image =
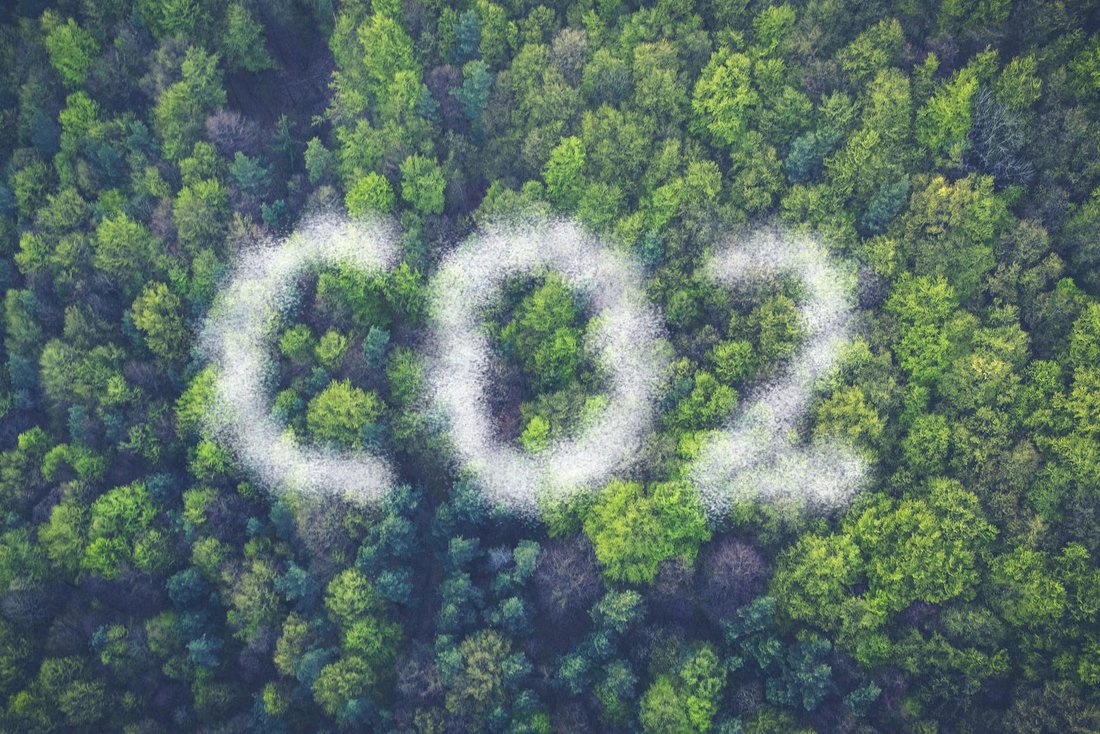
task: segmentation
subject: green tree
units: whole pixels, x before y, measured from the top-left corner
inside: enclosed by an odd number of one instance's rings
[[[348,628],[364,615],[381,610],[383,601],[378,595],[372,583],[362,572],[355,568],[348,568],[335,576],[328,584],[325,596],[325,605],[333,622],[343,628]]]
[[[446,181],[443,171],[435,160],[416,154],[407,157],[400,167],[401,175],[401,191],[402,199],[422,214],[439,214],[443,212]]]
[[[113,489],[98,498],[91,506],[88,530],[88,541],[82,563],[84,568],[98,573],[108,579],[117,578],[129,564],[146,573],[160,573],[172,562],[168,532],[157,520],[158,512],[144,484],[138,482]]]
[[[901,445],[903,457],[907,465],[920,476],[940,475],[945,467],[951,440],[949,421],[941,414],[921,414],[914,419]]]
[[[88,509],[77,502],[65,501],[53,506],[48,521],[39,527],[38,536],[52,564],[73,577],[80,569],[86,543],[86,535],[88,520]]]
[[[170,365],[178,364],[185,356],[188,340],[188,335],[181,313],[182,303],[178,296],[169,289],[167,285],[158,282],[148,285],[134,302],[132,310],[134,324],[143,334],[146,344],[153,353]]]
[[[387,214],[393,210],[395,199],[391,186],[386,178],[374,172],[370,172],[356,181],[354,185],[348,191],[345,198],[345,204],[349,214],[354,217],[365,217],[374,214]]]
[[[992,599],[996,608],[1008,623],[1018,627],[1039,628],[1051,627],[1060,621],[1067,606],[1066,590],[1045,554],[1025,547],[1020,547],[1007,554],[995,558],[991,565],[990,579],[995,590]]]
[[[484,726],[491,711],[505,702],[505,693],[504,667],[511,653],[511,646],[508,640],[495,630],[487,629],[478,632],[463,640],[458,649],[460,665],[454,684],[448,692],[445,704],[448,712],[467,722],[470,729],[478,729]]]
[[[997,532],[984,518],[976,496],[952,481],[933,480],[927,498],[907,499],[900,502],[882,498],[871,504],[849,528],[869,562],[865,569],[868,584],[867,599],[872,606],[894,612],[900,611],[917,599],[931,603],[938,603],[971,593],[979,580],[979,556]]]
[[[641,700],[639,714],[642,730],[648,734],[693,734],[699,730],[694,729],[684,705],[676,691],[671,676],[663,675],[657,678],[646,691]]]
[[[296,324],[283,332],[279,339],[278,345],[280,353],[292,361],[299,364],[305,364],[314,356],[317,345],[308,326],[304,324]]]
[[[311,435],[316,441],[333,444],[346,448],[354,448],[361,445],[363,427],[380,419],[384,408],[381,400],[375,392],[366,392],[351,385],[350,381],[345,380],[332,383],[310,401],[307,410],[307,424]]]
[[[979,87],[979,81],[971,70],[963,69],[936,91],[932,97],[917,113],[915,133],[918,143],[940,164],[958,166],[970,146],[969,133],[972,125],[973,103]]]
[[[610,580],[632,583],[649,583],[655,577],[661,562],[668,558],[681,557],[693,563],[700,544],[711,537],[700,502],[688,485],[677,482],[652,483],[645,494],[640,483],[616,481],[604,488],[585,517],[584,528],[595,547],[596,556]]]
[[[51,64],[58,73],[66,87],[71,89],[81,86],[84,82],[91,66],[100,49],[99,44],[90,32],[82,28],[70,17],[64,22],[52,11],[48,10],[41,16],[41,27],[46,32],[45,43]]]
[[[483,114],[489,99],[493,78],[488,66],[483,60],[473,60],[463,65],[463,81],[460,87],[452,91],[452,94],[462,107],[463,112],[475,130],[481,130]]]
[[[263,28],[252,16],[251,12],[242,3],[232,3],[226,11],[224,35],[220,38],[227,63],[232,68],[253,72],[278,68],[267,49],[263,36]]]
[[[743,54],[724,49],[714,52],[695,85],[691,104],[695,127],[716,144],[728,148],[737,148],[742,145],[749,127],[749,119],[762,100],[753,85],[751,76],[752,62]]]
[[[934,177],[924,189],[916,191],[911,198],[908,212],[899,220],[898,233],[907,246],[905,252],[907,264],[919,275],[944,275],[962,302],[969,301],[978,293],[983,277],[994,266],[994,250],[1004,233],[1011,218],[1005,203],[993,190],[993,181],[990,177],[972,175],[951,183],[940,176]]]
[[[891,18],[879,22],[864,31],[836,55],[842,70],[848,74],[854,84],[861,84],[870,80],[878,72],[899,62],[905,45],[905,39],[902,27],[897,19]]]
[[[125,213],[113,218],[104,218],[96,229],[93,262],[95,267],[122,287],[124,294],[132,298],[147,279],[163,274],[166,264],[160,246],[156,239],[142,224],[131,219]]]
[[[326,368],[333,371],[339,368],[347,353],[349,345],[347,337],[333,330],[328,330],[320,339],[315,348],[315,354],[319,362]]]
[[[315,186],[326,180],[331,174],[334,167],[335,157],[332,151],[325,147],[320,138],[314,137],[308,141],[304,155],[306,170],[310,183]]]
[[[951,356],[951,340],[948,322],[956,307],[953,290],[944,277],[916,277],[904,274],[885,305],[885,309],[897,319],[897,340],[894,345],[894,351],[900,365],[914,382],[923,385],[933,385],[943,376]]]
[[[160,94],[153,110],[153,127],[161,137],[163,153],[170,160],[176,160],[192,148],[204,126],[207,115],[225,106],[227,97],[222,82],[217,56],[205,53],[199,46],[192,46],[186,52],[181,68],[182,79],[168,87]]]
[[[693,375],[693,386],[689,394],[680,401],[667,419],[669,425],[683,431],[697,430],[715,427],[730,416],[737,404],[738,396],[736,390],[718,381],[711,373],[700,370]]]
[[[872,499],[862,512],[845,520],[840,532],[825,536],[810,534],[802,536],[794,547],[781,555],[771,590],[786,614],[837,634],[839,640],[861,662],[882,662],[889,653],[889,642],[882,630],[889,617],[909,607],[915,601],[937,604],[954,599],[972,599],[980,579],[981,560],[997,530],[985,520],[976,496],[954,481],[939,479],[931,481],[927,494],[897,500],[880,495]],[[865,585],[864,593],[855,592],[858,585]]]
[[[876,409],[872,406],[864,389],[859,386],[851,386],[837,391],[817,406],[815,413],[816,421],[814,431],[816,435],[833,435],[874,448],[883,435],[886,427],[885,421]]]
[[[782,294],[776,294],[768,297],[751,311],[745,325],[756,335],[757,350],[761,360],[770,362],[791,356],[803,334],[803,328],[798,308],[792,299]]]
[[[261,158],[247,156],[238,150],[228,167],[228,171],[232,180],[240,192],[249,197],[261,198],[267,195],[271,185],[271,171]]]
[[[585,187],[583,174],[586,161],[585,151],[579,137],[566,137],[551,152],[549,160],[542,172],[542,176],[547,186],[547,195],[554,204],[565,211],[572,211],[578,204]]]
[[[373,667],[366,661],[357,657],[344,657],[323,667],[312,684],[314,699],[327,715],[340,719],[347,715],[349,706],[356,700],[369,695],[378,683],[381,672]]]
[[[230,212],[228,193],[217,180],[207,179],[182,188],[176,198],[173,213],[180,242],[189,253],[196,253],[205,248],[213,248],[216,252],[224,249],[223,241],[228,231]]]
[[[703,645],[685,661],[678,672],[678,677],[680,684],[680,694],[687,712],[688,719],[694,732],[705,732],[710,731],[713,719],[719,708],[726,679],[726,671],[721,660],[709,645]]]
[[[533,380],[536,390],[559,389],[575,379],[582,360],[582,331],[577,325],[580,316],[567,285],[559,276],[547,276],[544,283],[523,299],[514,311],[513,317],[500,332],[500,339],[506,351],[515,355],[527,375]]]

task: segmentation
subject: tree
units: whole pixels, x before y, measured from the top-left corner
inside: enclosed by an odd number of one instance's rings
[[[880,21],[863,32],[837,54],[841,69],[848,74],[854,84],[858,85],[866,82],[882,69],[895,65],[900,61],[905,42],[902,26],[897,19],[892,18]]]
[[[699,588],[702,606],[711,617],[723,621],[732,619],[737,609],[751,600],[763,590],[768,577],[768,568],[763,556],[751,545],[733,536],[725,535],[703,548],[700,561]]]
[[[917,602],[936,604],[959,598],[972,599],[979,580],[980,560],[997,531],[983,518],[977,497],[952,480],[939,479],[931,481],[926,495],[898,500],[879,495],[858,515],[845,520],[840,532],[824,536],[813,534],[803,535],[793,547],[781,555],[770,589],[786,615],[837,634],[837,639],[865,664],[885,661],[890,644],[882,629],[890,617]],[[866,585],[863,594],[855,591],[859,585]]]
[[[1004,717],[1005,731],[1011,734],[1022,734],[1041,731],[1062,732],[1069,734],[1085,734],[1100,727],[1100,707],[1083,697],[1072,683],[1065,681],[1045,681],[1041,687],[1030,685],[1022,687]]]
[[[238,150],[228,168],[230,176],[239,191],[248,197],[261,198],[267,195],[271,185],[271,168],[265,165],[262,158],[246,156]]]
[[[306,364],[315,354],[316,342],[308,325],[299,323],[292,326],[282,333],[279,339],[278,345],[280,353],[293,362],[299,364]]]
[[[713,367],[713,372],[716,378],[723,384],[732,386],[751,376],[757,363],[752,344],[744,340],[728,340],[720,342],[714,346],[708,355],[708,360]]]
[[[49,521],[39,527],[38,536],[52,564],[73,577],[79,571],[84,553],[88,516],[88,510],[77,502],[63,502],[54,506],[50,512]]]
[[[404,201],[423,214],[439,214],[443,212],[446,181],[443,171],[435,160],[415,154],[408,157],[400,166],[401,176],[401,194]]]
[[[181,300],[163,282],[149,284],[134,303],[132,309],[134,325],[144,334],[145,343],[153,353],[170,365],[178,364],[183,358],[187,347],[188,336],[181,313]]]
[[[326,587],[325,604],[331,619],[342,628],[348,628],[364,614],[380,611],[382,603],[369,579],[355,567],[346,569],[334,577]]]
[[[124,296],[131,298],[146,281],[163,273],[167,264],[157,240],[142,224],[131,219],[125,214],[120,214],[113,218],[106,217],[97,225],[93,259],[94,266],[122,288]]]
[[[88,541],[82,563],[85,568],[96,572],[108,579],[117,578],[128,564],[146,573],[160,573],[171,563],[168,532],[157,523],[157,510],[144,484],[138,482],[113,489],[98,498],[91,507],[88,531]]]
[[[639,717],[643,731],[649,734],[665,733],[670,734],[694,734],[697,730],[693,727],[683,703],[676,691],[671,676],[663,675],[658,677],[641,698]]]
[[[52,11],[48,10],[41,16],[41,26],[46,33],[45,44],[51,64],[58,73],[66,87],[71,89],[82,86],[101,47],[90,32],[80,27],[71,17],[64,22]]]
[[[862,229],[871,234],[878,234],[884,231],[890,222],[900,211],[908,199],[910,191],[910,182],[906,178],[892,183],[883,184],[869,202],[860,220],[860,225]]]
[[[775,294],[768,297],[751,311],[745,325],[756,335],[757,352],[762,361],[769,362],[785,358],[792,354],[803,334],[803,327],[797,306],[792,299],[782,294]]]
[[[907,246],[905,253],[907,262],[917,275],[944,275],[963,303],[977,295],[983,277],[994,265],[994,248],[1004,233],[1010,217],[1005,202],[993,193],[993,181],[990,177],[972,175],[951,183],[939,176],[933,178],[923,190],[916,191],[911,198],[908,212],[899,222],[898,232]]]
[[[100,721],[107,715],[109,698],[106,686],[101,681],[93,679],[84,661],[77,656],[64,657],[47,657],[42,660],[37,676],[32,680],[25,693],[14,697],[11,712],[15,721],[22,721],[22,727],[47,729],[89,727]]]
[[[695,86],[691,103],[695,127],[718,145],[727,148],[738,148],[742,144],[749,126],[748,120],[761,100],[751,81],[751,60],[743,54],[721,48],[713,54]]]
[[[338,719],[346,719],[354,710],[354,701],[370,694],[378,681],[380,671],[376,671],[365,661],[357,657],[343,657],[335,662],[324,666],[312,684],[314,699],[326,714]]]
[[[601,718],[607,723],[615,725],[624,725],[629,721],[631,710],[631,703],[636,695],[637,677],[626,662],[617,660],[604,666],[602,678],[595,686],[594,692],[602,707]]]
[[[466,722],[469,730],[482,728],[490,712],[505,701],[504,669],[511,652],[511,644],[495,630],[482,630],[463,640],[458,649],[461,663],[454,682],[446,697],[446,710],[460,720]]]
[[[726,672],[718,657],[709,645],[701,645],[694,653],[686,657],[674,676],[660,675],[642,697],[639,717],[644,732],[679,734],[701,734],[711,731],[713,718],[718,709],[720,697],[725,684]]]
[[[738,395],[736,390],[719,382],[711,373],[700,370],[693,375],[693,386],[689,394],[679,402],[667,419],[670,425],[681,431],[697,430],[715,427],[729,416],[737,405]]]
[[[886,428],[885,422],[876,409],[871,405],[863,388],[859,386],[852,386],[838,390],[816,407],[814,433],[818,436],[832,435],[856,444],[871,448],[875,448],[883,435]]]
[[[1069,339],[1068,360],[1074,369],[1087,368],[1100,363],[1100,304],[1089,303],[1074,324]]]
[[[894,351],[900,365],[918,385],[932,385],[939,381],[946,369],[951,355],[951,339],[947,327],[949,319],[956,307],[953,290],[944,277],[914,277],[905,273],[899,280],[884,309],[896,316],[898,336],[894,346]]]
[[[917,415],[901,443],[903,457],[907,465],[919,476],[932,476],[942,473],[950,446],[950,427],[948,421],[943,415],[934,413]]]
[[[598,597],[601,589],[596,558],[590,541],[581,533],[567,539],[556,539],[544,545],[538,557],[534,578],[536,608],[553,626],[564,629],[581,621],[588,610]]]
[[[221,74],[217,67],[218,56],[205,53],[199,46],[192,46],[186,52],[181,68],[182,80],[168,87],[161,93],[153,110],[153,126],[162,139],[164,156],[170,160],[176,160],[192,148],[203,128],[207,115],[226,105],[226,94],[222,84]]]
[[[516,356],[525,373],[534,382],[535,390],[550,390],[562,388],[575,379],[582,360],[581,331],[577,326],[580,316],[568,287],[559,276],[548,276],[544,283],[523,299],[515,309],[513,317],[500,332],[500,339],[507,352]]]
[[[391,317],[386,302],[387,279],[377,273],[371,273],[345,265],[341,265],[333,269],[327,269],[320,274],[317,284],[316,307],[326,317],[342,327],[354,325],[366,330],[372,326],[387,326]]]
[[[486,63],[480,60],[473,60],[464,64],[462,70],[463,82],[458,88],[454,89],[451,93],[461,106],[463,113],[475,130],[481,130],[483,114],[489,99],[493,78]]]
[[[330,176],[335,164],[335,154],[325,146],[319,138],[315,137],[309,140],[306,146],[304,157],[307,174],[311,184],[315,186],[326,180]]]
[[[349,380],[332,382],[323,391],[310,401],[307,410],[307,423],[311,436],[319,442],[332,444],[345,448],[355,448],[361,446],[363,427],[378,420],[383,414],[383,404],[375,392],[367,392],[352,386]]]
[[[358,40],[365,54],[361,62],[375,94],[379,93],[397,73],[405,71],[414,72],[419,76],[419,69],[414,59],[413,42],[398,22],[387,14],[375,13],[358,28]]]
[[[712,720],[718,709],[726,678],[726,671],[717,655],[709,645],[702,645],[681,667],[678,674],[687,715],[693,731],[706,732],[711,729]]]
[[[190,253],[196,253],[205,248],[212,248],[216,251],[221,251],[224,245],[223,241],[228,229],[230,209],[228,195],[225,189],[217,180],[207,179],[182,188],[177,196],[173,210],[173,214],[181,245]]]
[[[918,143],[940,164],[958,166],[969,147],[970,142],[969,135],[972,123],[973,101],[978,91],[979,82],[971,69],[962,69],[951,80],[938,89],[932,97],[917,113],[915,133]]]
[[[1015,626],[1036,629],[1050,628],[1060,621],[1066,609],[1066,589],[1053,570],[1045,554],[1028,548],[1020,547],[1007,554],[995,558],[991,565],[991,578],[995,591],[992,598],[995,607],[1007,622]]]
[[[547,195],[554,204],[565,211],[572,211],[579,203],[584,187],[583,173],[586,161],[586,154],[580,139],[576,137],[566,137],[551,151],[549,160],[543,170],[542,176],[547,186]]]
[[[225,32],[222,38],[222,47],[227,63],[233,68],[251,72],[278,68],[267,49],[263,36],[263,28],[252,16],[247,7],[240,3],[232,3],[226,11]]]
[[[346,356],[348,349],[348,341],[347,337],[334,330],[329,330],[319,340],[314,351],[318,360],[327,370],[334,371],[338,369]]]
[[[868,584],[867,599],[872,606],[892,611],[900,611],[917,599],[930,603],[939,603],[971,592],[979,580],[978,556],[996,534],[996,529],[984,519],[976,496],[954,481],[933,480],[927,498],[906,499],[899,502],[883,499],[871,504],[849,528],[869,564],[865,570]]]
[[[978,0],[952,0],[941,7],[937,19],[938,28],[949,33],[960,34],[968,30],[987,30],[987,32],[1008,20],[1012,9],[1012,4],[1007,0],[990,0],[986,2],[978,2]]]
[[[1074,277],[1083,284],[1094,289],[1100,287],[1100,278],[1096,274],[1100,267],[1100,246],[1092,235],[1100,225],[1100,188],[1096,188],[1089,198],[1074,207],[1073,212],[1066,222],[1063,231],[1063,238],[1066,243],[1069,261],[1074,270]]]
[[[358,179],[354,185],[348,191],[345,198],[345,204],[349,214],[353,217],[365,217],[375,214],[387,214],[392,210],[395,203],[395,199],[391,186],[386,178],[373,171]]]
[[[780,600],[783,608],[791,617],[816,623],[822,626],[830,626],[840,617],[840,612],[849,596],[848,590],[862,576],[863,562],[859,547],[849,535],[832,535],[824,536],[810,534],[801,536],[796,544],[779,558],[779,565],[771,585],[771,595]]]
[[[584,528],[595,548],[596,556],[609,579],[637,584],[651,582],[656,575],[661,561],[678,556],[693,562],[700,545],[710,537],[705,515],[698,499],[687,485],[675,481],[652,484],[644,495],[641,483],[616,481],[605,487],[584,519]]]

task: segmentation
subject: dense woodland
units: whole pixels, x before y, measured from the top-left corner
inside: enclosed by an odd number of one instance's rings
[[[11,0],[0,21],[0,289],[4,290],[0,386],[0,732],[530,732],[763,733],[820,732],[1100,732],[1100,4],[1089,0],[698,0],[499,0],[60,0]],[[427,284],[442,255],[486,221],[520,211],[571,216],[642,262],[674,352],[654,430],[635,471],[533,521],[489,507],[422,409]],[[732,233],[767,221],[815,233],[836,256],[858,266],[859,333],[812,404],[802,438],[835,435],[861,448],[873,477],[853,503],[829,512],[752,501],[709,523],[682,471],[708,431],[718,428],[797,351],[801,336],[797,283],[743,292],[718,287],[701,272],[705,254]],[[276,345],[272,413],[304,443],[385,451],[403,483],[379,506],[271,491],[203,427],[213,373],[195,338],[242,243],[286,233],[310,210],[392,217],[400,231],[403,263],[383,277],[337,268],[311,273]],[[501,435],[535,453],[599,408],[604,381],[586,346],[587,304],[554,274],[509,284],[486,324],[503,368],[494,406]]]

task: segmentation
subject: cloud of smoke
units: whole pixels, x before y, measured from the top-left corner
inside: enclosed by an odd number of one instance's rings
[[[864,463],[855,451],[841,443],[817,441],[806,447],[796,443],[799,419],[804,415],[817,385],[834,367],[853,330],[854,300],[854,275],[833,261],[822,246],[809,237],[765,228],[739,241],[734,239],[715,254],[709,263],[710,275],[718,282],[735,287],[785,275],[799,279],[806,293],[800,311],[807,340],[778,378],[756,391],[747,407],[735,416],[726,430],[715,433],[688,470],[712,519],[725,516],[734,502],[755,499],[825,508],[836,506],[852,497],[867,475]]]
[[[398,258],[395,232],[381,221],[351,221],[339,214],[314,215],[285,240],[254,243],[241,251],[235,271],[210,312],[199,343],[217,370],[216,392],[208,418],[208,429],[235,451],[237,458],[274,491],[293,490],[309,493],[331,493],[366,502],[377,501],[393,484],[393,472],[385,459],[363,451],[341,453],[301,446],[281,428],[270,412],[271,389],[277,377],[272,355],[274,337],[284,315],[298,302],[297,278],[311,268],[347,264],[373,273],[390,269]]]
[[[668,361],[658,314],[645,300],[640,269],[628,258],[607,248],[596,238],[569,221],[527,219],[493,224],[467,241],[446,258],[432,284],[433,339],[428,377],[433,403],[463,466],[491,501],[522,514],[535,514],[541,498],[563,499],[600,483],[631,466],[651,425],[655,397]],[[572,440],[559,440],[540,453],[528,453],[507,444],[496,435],[487,396],[496,369],[482,321],[508,276],[539,275],[550,270],[558,272],[571,286],[587,296],[595,312],[587,337],[609,382],[607,407],[580,427]]]
[[[431,284],[432,326],[428,382],[433,415],[449,437],[460,464],[492,502],[515,512],[534,516],[545,498],[560,500],[601,484],[630,468],[639,457],[670,357],[658,314],[646,299],[638,266],[571,222],[530,217],[490,224],[445,258]],[[209,315],[199,342],[218,374],[207,426],[272,490],[338,494],[357,501],[376,502],[394,485],[394,473],[386,459],[365,451],[337,452],[300,445],[270,414],[270,399],[277,380],[273,341],[287,314],[299,302],[298,277],[312,268],[345,264],[371,272],[389,271],[399,257],[393,227],[380,221],[352,221],[339,214],[312,216],[289,238],[255,243],[241,250],[237,266]],[[734,502],[751,499],[829,507],[849,499],[866,476],[865,464],[851,448],[835,442],[797,443],[798,425],[820,380],[830,372],[852,332],[854,275],[832,262],[826,250],[810,238],[765,229],[721,249],[708,264],[714,280],[735,287],[788,274],[800,280],[806,296],[800,309],[807,340],[778,378],[760,389],[724,431],[716,432],[687,470],[712,518],[725,516]],[[482,322],[507,278],[517,275],[537,276],[553,270],[588,298],[594,312],[587,338],[608,381],[607,406],[577,429],[576,435],[531,454],[497,437],[487,395],[498,370]]]

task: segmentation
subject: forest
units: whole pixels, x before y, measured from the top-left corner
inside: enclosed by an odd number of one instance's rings
[[[1100,732],[1100,1],[1073,0],[6,0],[0,23],[0,733],[511,734],[1008,734]]]

